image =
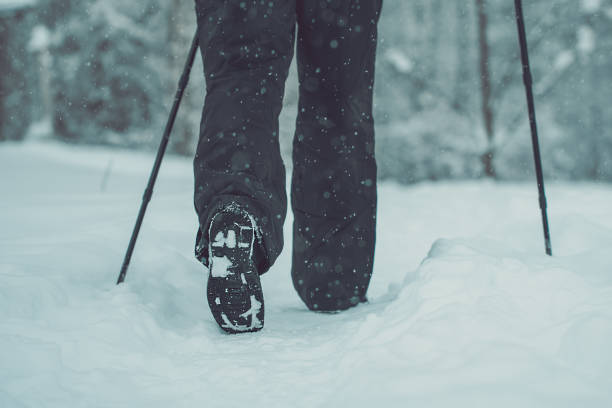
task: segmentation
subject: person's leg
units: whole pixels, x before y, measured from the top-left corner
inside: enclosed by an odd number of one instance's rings
[[[295,0],[195,0],[201,52],[203,57],[207,91],[202,117],[200,136],[194,163],[195,181],[195,205],[200,224],[196,245],[196,256],[208,266],[209,238],[206,230],[215,214],[221,209],[230,207],[245,211],[253,217],[257,227],[256,264],[259,274],[267,271],[281,251],[283,244],[282,228],[286,213],[285,170],[281,159],[278,138],[278,116],[281,110],[284,85],[293,52],[295,21]]]
[[[378,20],[382,0],[339,0],[323,1],[297,0],[298,26],[298,65],[300,84],[299,110],[293,151],[292,206],[294,214],[292,275],[294,286],[303,301],[312,310],[330,311],[346,309],[366,300],[366,294],[372,272],[375,241],[376,199],[376,165],[374,155],[374,131],[372,113],[372,97]]]

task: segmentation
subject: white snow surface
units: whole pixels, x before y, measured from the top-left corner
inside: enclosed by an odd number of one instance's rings
[[[171,156],[165,160],[124,285],[114,285],[153,160],[152,154],[37,143],[0,145],[0,407],[464,407],[612,407],[612,189],[609,184],[548,184],[548,193],[554,257],[545,257],[535,184],[497,184],[486,182],[422,184],[408,187],[383,182],[379,189],[379,219],[375,270],[369,294],[370,303],[339,314],[310,313],[295,295],[290,280],[290,250],[286,250],[263,280],[267,325],[257,334],[226,335],[216,326],[205,301],[205,269],[192,257],[197,218],[192,207],[192,161]],[[290,248],[291,217],[286,224],[286,248]]]
[[[0,11],[10,10],[23,8],[26,7],[31,6],[37,3],[37,0],[0,0]]]
[[[212,277],[223,278],[227,277],[230,273],[230,269],[233,265],[226,255],[222,257],[211,257],[211,273]]]

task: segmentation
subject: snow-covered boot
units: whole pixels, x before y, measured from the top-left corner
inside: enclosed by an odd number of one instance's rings
[[[212,219],[209,229],[209,276],[207,288],[207,296],[209,305],[214,318],[222,329],[230,333],[253,332],[262,329],[264,324],[264,302],[260,279],[258,271],[253,260],[255,240],[255,224],[253,218],[245,212],[228,210],[217,213]]]

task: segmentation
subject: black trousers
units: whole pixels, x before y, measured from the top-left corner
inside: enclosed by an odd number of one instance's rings
[[[278,117],[281,109],[285,82],[293,55],[295,31],[297,25],[297,58],[299,77],[299,109],[293,146],[292,207],[294,213],[292,277],[297,292],[309,308],[316,310],[341,310],[364,301],[372,273],[375,241],[376,204],[376,172],[372,99],[378,19],[383,0],[195,0],[200,43],[206,80],[206,96],[202,117],[200,137],[194,162],[195,180],[195,206],[201,225],[196,244],[196,257],[208,264],[208,239],[206,231],[212,217],[220,209],[228,206],[242,208],[254,216],[259,231],[256,258],[260,273],[267,271],[281,252],[283,245],[283,226],[287,209],[284,166],[280,154]]]

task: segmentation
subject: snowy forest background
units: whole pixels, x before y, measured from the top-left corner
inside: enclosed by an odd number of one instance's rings
[[[380,25],[375,114],[377,126],[377,149],[380,177],[406,183],[430,180],[492,177],[502,180],[520,180],[533,176],[533,162],[512,0],[385,0]],[[156,149],[195,26],[194,0],[0,0],[0,141],[51,139],[72,143],[111,145],[121,147]],[[612,181],[612,110],[608,108],[612,97],[612,0],[524,0],[524,4],[545,175],[550,179]],[[179,113],[170,148],[175,154],[192,155],[196,144],[204,92],[201,61],[198,57],[187,95]],[[281,119],[281,142],[285,158],[289,159],[297,99],[297,79],[293,69],[287,84],[285,107]]]

